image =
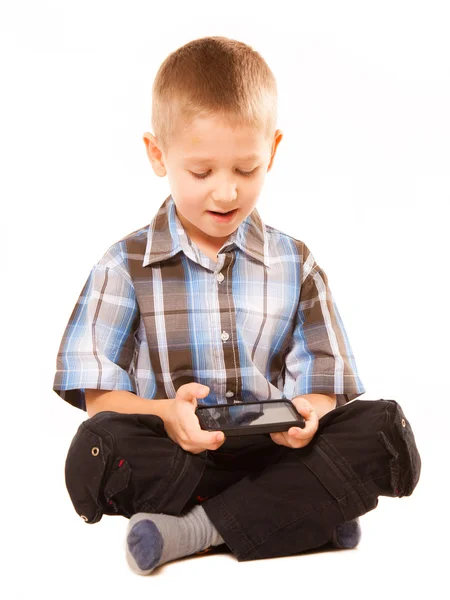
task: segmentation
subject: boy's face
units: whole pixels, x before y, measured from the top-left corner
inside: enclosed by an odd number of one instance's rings
[[[277,130],[273,139],[269,141],[262,135],[249,128],[232,128],[217,117],[202,117],[195,120],[189,125],[179,131],[165,154],[158,148],[156,139],[151,133],[144,133],[144,139],[148,156],[155,174],[161,177],[168,176],[170,189],[176,208],[177,215],[190,238],[195,242],[217,251],[253,210],[258,200],[266,175],[272,166],[277,147],[282,138],[281,130]],[[228,212],[232,210],[236,211],[229,221],[216,221],[210,211]]]

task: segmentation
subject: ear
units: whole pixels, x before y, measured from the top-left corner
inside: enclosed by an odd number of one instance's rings
[[[281,130],[276,130],[272,144],[271,153],[271,157],[270,162],[268,166],[267,171],[270,171],[271,167],[272,167],[277,148],[283,136]]]
[[[166,174],[166,169],[164,163],[163,156],[161,151],[157,144],[157,141],[153,134],[146,132],[143,136],[143,140],[145,144],[146,148],[146,152],[149,159],[154,172],[157,176],[164,177]]]

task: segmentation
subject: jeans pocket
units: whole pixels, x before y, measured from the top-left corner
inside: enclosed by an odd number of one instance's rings
[[[390,454],[390,467],[392,495],[396,497],[408,496],[412,494],[419,480],[421,471],[421,459],[417,448],[413,431],[400,405],[395,400],[384,400],[390,404],[386,404],[386,411],[388,427],[388,431],[380,431],[379,434],[381,442]]]
[[[343,521],[349,521],[374,509],[378,504],[378,499],[364,484],[350,465],[325,434],[320,434],[311,449],[301,456],[301,461],[313,472],[337,503],[343,516]]]
[[[130,465],[126,459],[120,457],[115,460],[115,464],[108,476],[104,484],[103,494],[106,505],[104,509],[104,514],[118,514],[130,518],[134,512],[129,508],[128,498],[130,496],[128,488],[130,484],[132,474]]]
[[[400,467],[398,459],[399,454],[389,440],[384,431],[379,431],[379,440],[390,455],[389,463],[390,481],[390,493],[386,490],[383,495],[394,497],[398,497],[400,494]]]

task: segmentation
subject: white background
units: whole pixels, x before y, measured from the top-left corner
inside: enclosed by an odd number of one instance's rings
[[[202,2],[176,3],[97,1],[14,1],[0,7],[1,92],[1,179],[3,263],[3,355],[2,500],[4,567],[0,585],[6,588],[2,598],[139,598],[259,597],[405,598],[414,593],[443,599],[448,591],[448,443],[449,391],[448,212],[450,196],[450,22],[448,2],[429,1]],[[422,457],[422,478],[411,498],[380,498],[379,507],[361,518],[363,537],[357,549],[240,563],[231,555],[196,557],[170,563],[148,578],[130,572],[124,559],[125,518],[105,517],[95,526],[86,525],[74,511],[64,484],[64,461],[70,440],[86,414],[62,401],[52,389],[58,347],[64,328],[90,270],[111,244],[150,221],[169,192],[167,180],[155,176],[146,157],[142,134],[151,129],[151,84],[160,64],[170,52],[194,38],[218,34],[246,42],[262,54],[277,78],[279,93],[279,128],[285,133],[258,205],[263,221],[307,243],[327,275],[354,351],[367,398],[391,398],[399,401],[412,425]]]

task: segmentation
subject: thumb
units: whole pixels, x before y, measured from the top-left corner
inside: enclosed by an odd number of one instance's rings
[[[298,412],[303,415],[302,416],[306,417],[310,415],[311,409],[309,406],[304,405],[299,408]]]
[[[210,387],[199,384],[195,382],[190,382],[179,387],[177,391],[176,396],[180,398],[187,401],[191,401],[196,399],[205,397],[209,393]]]
[[[307,399],[301,397],[293,398],[293,402],[297,410],[302,416],[306,418],[309,417],[312,407],[310,403]]]

